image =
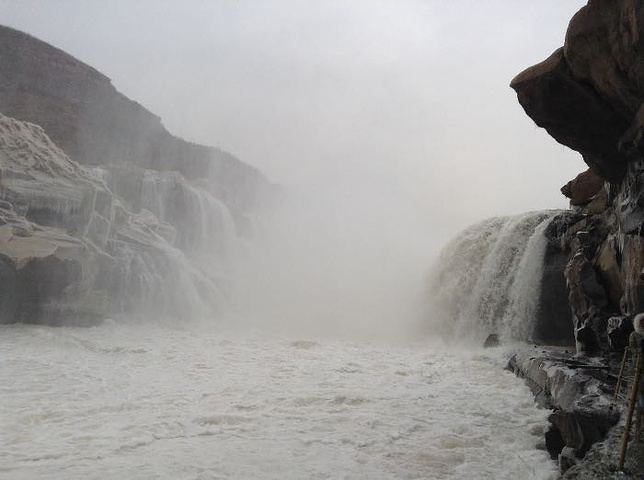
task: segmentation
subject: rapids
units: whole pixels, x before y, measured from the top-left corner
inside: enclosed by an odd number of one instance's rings
[[[554,466],[546,452],[534,448],[544,433],[548,411],[537,409],[527,386],[501,367],[505,352],[498,349],[470,352],[449,350],[425,344],[385,343],[317,338],[293,338],[257,333],[237,334],[198,328],[119,324],[107,321],[103,326],[81,329],[18,325],[0,327],[0,479],[125,479],[173,478],[196,479],[416,479],[421,478],[444,479],[543,479],[555,477]]]

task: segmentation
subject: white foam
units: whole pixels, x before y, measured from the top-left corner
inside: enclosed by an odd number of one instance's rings
[[[430,273],[428,285],[428,314],[433,332],[446,337],[473,341],[479,343],[490,333],[502,334],[506,339],[529,340],[539,297],[543,267],[543,259],[547,243],[543,232],[557,211],[529,213],[513,217],[493,218],[470,227],[446,247]]]
[[[11,326],[0,327],[0,351],[4,352],[0,370],[0,476],[19,479],[226,478],[300,479],[305,478],[388,479],[435,478],[545,479],[555,477],[554,465],[545,452],[533,448],[543,433],[548,412],[535,408],[531,393],[521,380],[498,367],[488,353],[461,354],[430,350],[427,346],[390,345],[311,338],[277,338],[264,335],[237,337],[222,332],[173,330],[158,326],[124,326],[111,322],[101,327],[81,329]]]

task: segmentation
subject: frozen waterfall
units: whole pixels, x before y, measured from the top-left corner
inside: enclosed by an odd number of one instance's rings
[[[210,192],[207,185],[194,185],[177,172],[161,172],[120,165],[95,168],[92,173],[105,183],[117,198],[115,204],[123,203],[120,212],[132,211],[128,219],[119,219],[119,212],[112,215],[111,228],[115,228],[126,241],[115,240],[109,241],[108,252],[117,260],[116,281],[112,289],[123,311],[138,311],[158,316],[203,318],[219,312],[230,302],[234,286],[235,268],[238,263],[241,242],[237,235],[235,223],[227,206]]]

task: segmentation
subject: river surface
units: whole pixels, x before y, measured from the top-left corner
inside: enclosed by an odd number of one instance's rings
[[[416,344],[282,337],[260,333],[240,335],[202,329],[108,323],[100,327],[85,329],[14,326],[0,326],[0,479],[482,479],[552,479],[556,468],[545,452],[534,447],[542,438],[548,412],[536,408],[527,386],[502,368],[502,352],[486,351],[463,353]]]

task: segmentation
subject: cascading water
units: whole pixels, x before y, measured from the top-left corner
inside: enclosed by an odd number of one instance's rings
[[[467,229],[444,249],[430,274],[428,285],[429,295],[428,308],[433,331],[447,339],[459,338],[479,342],[491,333],[501,334],[505,339],[530,340],[537,310],[543,272],[543,258],[547,243],[543,231],[558,211],[534,212],[512,217],[493,218],[477,224]]]
[[[91,262],[75,264],[92,276],[85,284],[70,284],[70,288],[89,288],[76,300],[88,309],[109,301],[108,314],[120,317],[91,328],[53,328],[40,325],[0,325],[0,426],[0,477],[49,479],[70,478],[252,478],[275,479],[326,478],[441,478],[550,479],[555,468],[534,444],[542,434],[548,412],[535,409],[528,388],[513,375],[499,368],[501,352],[445,352],[417,339],[414,304],[427,252],[401,224],[394,224],[369,197],[364,205],[327,195],[318,202],[287,202],[263,225],[239,203],[244,186],[234,182],[221,202],[209,182],[193,183],[173,172],[152,172],[129,166],[96,168],[88,217],[81,223],[83,245],[92,251]],[[482,230],[479,243],[461,242],[482,278],[497,278],[493,266],[502,259],[507,268],[531,273],[506,282],[519,292],[533,288],[530,278],[538,277],[539,236],[528,237],[538,219],[527,222],[496,220]],[[239,269],[238,309],[217,312],[232,297],[225,289],[235,276],[226,263],[236,264],[237,226],[247,231],[254,224],[263,241],[248,251]],[[470,276],[445,276],[446,281],[465,283],[481,297],[492,296]],[[506,310],[520,312],[531,309],[518,295],[508,298]],[[218,312],[218,322],[184,322],[212,318]],[[163,322],[130,321],[138,316]],[[227,205],[234,211],[237,224],[233,224]],[[446,256],[457,268],[459,259]]]
[[[111,241],[108,251],[117,261],[116,287],[123,311],[162,312],[165,316],[202,318],[218,311],[230,301],[235,267],[238,262],[238,239],[235,224],[226,206],[206,189],[191,184],[177,172],[159,172],[129,167],[116,166],[92,170],[95,177],[103,181],[135,214],[125,222],[125,235],[151,247],[142,248],[127,242]]]
[[[237,239],[234,223],[226,205],[206,190],[189,184],[175,172],[169,174],[146,170],[143,174],[141,181],[140,208],[144,208],[155,214],[158,219],[178,227],[178,246],[191,255],[196,254],[202,258],[206,255],[214,258],[220,267],[230,268],[234,263]]]

